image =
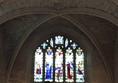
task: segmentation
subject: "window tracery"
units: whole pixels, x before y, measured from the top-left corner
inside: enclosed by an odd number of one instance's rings
[[[34,60],[34,82],[41,82],[45,81],[56,82],[75,82],[84,83],[84,55],[83,51],[79,46],[79,45],[74,42],[74,41],[59,35],[54,37],[53,37],[48,40],[45,41],[39,45],[39,46],[36,50]],[[77,79],[74,79],[75,78]]]

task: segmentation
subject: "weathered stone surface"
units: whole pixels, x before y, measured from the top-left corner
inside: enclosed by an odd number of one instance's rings
[[[0,14],[1,16],[8,13],[19,9],[26,8],[37,8],[35,7],[43,8],[44,11],[44,8],[51,8],[57,11],[59,11],[63,10],[67,8],[77,8],[75,9],[80,8],[90,8],[99,10],[104,11],[110,13],[115,13],[118,8],[116,4],[109,0],[42,0],[44,1],[40,0],[6,0],[0,3]]]
[[[24,9],[28,8],[30,11],[30,8],[36,8],[42,13],[42,11],[46,11],[48,13],[49,10],[51,10],[52,14],[57,15],[61,12],[66,13],[66,8],[69,12],[72,8],[73,11],[77,11],[80,8],[85,8],[97,10],[101,11],[110,15],[111,15],[117,19],[118,15],[118,5],[110,0],[0,0],[0,17],[2,17],[8,14],[8,13],[12,13],[18,10]],[[43,19],[47,19],[49,15],[45,15],[43,12],[43,14],[38,15],[26,15],[22,16],[9,20],[6,22],[0,25],[0,72],[0,82],[4,82],[5,76],[8,72],[6,72],[8,67],[10,65],[9,63],[13,54],[15,49],[19,43],[23,38],[25,35],[36,23],[38,21],[39,23],[43,21]],[[115,56],[114,52],[115,46],[117,42],[116,41],[116,31],[118,27],[116,26],[112,23],[104,19],[97,17],[88,15],[76,14],[70,14],[69,16],[77,22],[84,26],[88,33],[92,34],[92,35],[99,45],[100,49],[104,52],[104,54],[106,61],[109,66],[113,77],[114,71],[114,65],[116,65],[113,60],[118,60],[113,58],[118,55],[117,54],[117,52]],[[26,71],[25,69],[27,68],[26,65],[27,62],[23,63],[22,60],[26,61],[22,58],[18,57],[16,60],[20,63],[16,63],[13,65],[14,71],[11,71],[9,83],[27,83],[26,80],[27,79]],[[91,58],[94,58],[91,60],[96,60],[96,64],[95,62],[93,65],[94,69],[92,70],[95,70],[93,76],[98,76],[93,78],[95,79],[90,83],[98,83],[97,79],[98,80],[101,79],[100,83],[104,80],[100,75],[102,75],[104,72],[104,76],[102,77],[107,77],[105,68],[104,67],[102,62],[101,64],[101,58],[97,59],[96,58],[96,56],[100,56],[97,54],[91,54],[93,55],[97,55]],[[74,25],[64,19],[61,18],[64,16],[60,17],[54,18],[47,22],[44,22],[44,25],[46,25],[49,27],[59,26],[74,27]],[[1,21],[8,18],[3,17],[5,18],[0,19],[1,20],[0,22],[3,22]],[[100,72],[99,68],[101,68],[103,71]],[[21,72],[17,75],[17,71]],[[22,76],[23,74],[25,77],[24,79]],[[24,64],[23,66],[19,65],[20,64]],[[14,17],[15,14],[14,13],[12,17]],[[106,79],[106,83],[108,80],[109,79]],[[75,21],[71,21],[74,23],[75,23]],[[63,28],[59,28],[62,30],[63,30]],[[45,29],[48,31],[48,28]],[[115,78],[117,79],[117,75]],[[53,12],[57,12],[57,13],[55,13]],[[99,75],[99,76],[96,75],[100,74]],[[17,67],[18,64],[19,66]]]
[[[14,19],[5,23],[1,25],[2,29],[3,37],[4,46],[5,54],[4,54],[7,59],[6,58],[7,63],[9,63],[12,53],[13,55],[14,50],[20,41],[25,35],[27,31],[31,28],[32,25],[38,21],[39,21],[46,17],[46,15],[28,15],[30,16],[25,16]]]
[[[93,35],[96,40],[100,45],[101,49],[105,54],[105,56],[107,59],[113,74],[114,74],[113,70],[114,72],[114,47],[116,38],[116,34],[117,26],[114,25],[104,19],[98,18],[93,16],[85,15],[69,15],[75,18],[80,23]]]

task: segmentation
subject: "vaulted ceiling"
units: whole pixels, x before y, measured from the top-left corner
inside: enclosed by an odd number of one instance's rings
[[[118,27],[118,18],[117,20],[118,14],[118,5],[117,0],[0,0],[0,25],[3,36],[4,51],[7,63],[8,67],[13,55],[14,51],[20,42],[25,36],[29,36],[28,33],[29,32],[32,30],[31,34],[35,29],[32,29],[32,27],[36,25],[36,23],[48,25],[49,22],[50,26],[48,27],[50,27],[55,24],[55,26],[59,24],[66,26],[73,26],[69,23],[73,23],[74,25],[82,27],[82,29],[80,28],[81,32],[82,31],[91,41],[92,39],[96,41],[101,50],[104,54],[107,61],[107,64],[110,64],[110,67],[112,71],[112,74],[114,74],[113,69],[114,71],[114,46],[116,42],[116,36]],[[50,20],[48,23],[47,22],[49,20]]]

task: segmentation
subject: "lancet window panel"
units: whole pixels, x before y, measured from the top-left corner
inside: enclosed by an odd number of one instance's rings
[[[67,82],[72,83],[76,82],[79,83],[84,83],[85,79],[84,64],[84,53],[82,49],[81,49],[77,43],[70,39],[63,37],[65,36],[58,35],[49,39],[44,41],[44,42],[39,45],[35,52],[34,57],[34,82],[37,83],[41,83],[45,81],[48,81],[56,83],[56,82],[59,83]]]

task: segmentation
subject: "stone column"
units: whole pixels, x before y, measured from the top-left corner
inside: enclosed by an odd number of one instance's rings
[[[114,54],[115,58],[114,59],[115,63],[114,68],[115,69],[114,74],[115,76],[114,77],[115,83],[118,83],[118,29],[117,29],[116,42],[115,41],[114,51],[115,49]]]
[[[4,49],[3,51],[3,37],[1,27],[0,28],[0,83],[5,83],[4,79],[5,75],[5,67],[6,69],[5,61],[5,57],[3,53]]]

